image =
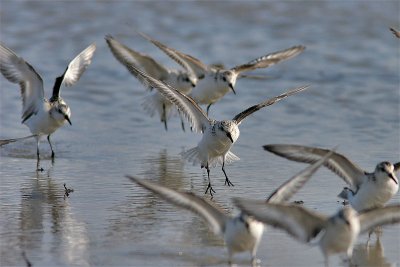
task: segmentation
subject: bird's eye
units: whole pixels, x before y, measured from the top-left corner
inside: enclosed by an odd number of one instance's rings
[[[222,78],[225,83],[227,81],[226,78],[226,77],[224,77]]]

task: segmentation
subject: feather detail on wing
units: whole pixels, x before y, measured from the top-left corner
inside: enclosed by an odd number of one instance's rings
[[[318,148],[296,145],[274,144],[264,146],[264,149],[275,154],[297,162],[312,163],[316,162],[318,160],[330,150]],[[344,156],[340,154],[335,152],[323,165],[338,175],[343,178],[346,183],[357,188],[363,181],[365,174],[365,172],[352,162]]]
[[[90,64],[93,56],[96,49],[96,45],[94,43],[90,45],[85,49],[70,62],[66,71],[64,75],[63,83],[67,86],[71,86],[75,84],[80,78],[86,69]]]
[[[141,32],[137,33],[157,47],[172,59],[177,63],[187,72],[188,72],[189,76],[195,81],[197,80],[197,76],[196,74],[189,63],[183,58],[182,57],[182,53],[174,49],[169,47],[158,41],[153,39],[145,34]]]
[[[185,70],[201,79],[209,71],[209,67],[196,58],[187,54],[181,52],[175,49],[168,47],[160,42],[151,38],[143,33],[142,32],[138,32],[141,36],[152,43],[156,46],[185,69]]]
[[[318,235],[318,234],[324,227],[328,217],[316,213],[297,205],[290,205],[267,203],[260,201],[248,200],[236,198],[234,201],[235,205],[247,214],[253,216],[256,220],[281,229],[283,230],[300,241],[304,242],[308,242]]]
[[[73,59],[69,64],[62,75],[56,78],[53,88],[52,96],[50,100],[51,101],[57,100],[60,96],[61,86],[64,82],[65,86],[71,86],[75,84],[80,78],[90,64],[94,53],[96,49],[96,45],[93,43],[84,50]]]
[[[188,120],[191,123],[193,131],[198,132],[203,132],[204,130],[210,123],[209,119],[205,113],[197,104],[193,99],[181,93],[174,88],[148,75],[134,66],[130,65],[128,67],[130,70],[139,81],[146,86],[152,87],[158,90],[161,94],[175,105],[183,114]]]
[[[2,44],[0,44],[0,70],[6,79],[13,83],[18,83],[20,86],[23,105],[22,112],[22,123],[38,112],[39,108],[43,105],[44,99],[43,81],[39,74],[35,70],[34,68],[21,57],[17,56],[13,51]]]
[[[305,50],[305,46],[298,45],[300,46],[294,46],[290,48],[284,50],[271,53],[258,58],[251,61],[245,64],[237,66],[231,69],[232,70],[239,74],[239,73],[248,71],[253,70],[259,68],[266,68],[283,61],[292,58],[296,56]]]
[[[360,226],[360,233],[366,232],[375,227],[390,224],[400,223],[400,204],[390,205],[384,207],[376,208],[364,211],[359,214]]]
[[[130,71],[132,71],[127,67],[130,65],[143,69],[146,73],[155,78],[159,80],[166,80],[168,77],[168,71],[165,67],[149,56],[138,52],[128,47],[114,39],[111,35],[106,35],[105,39],[111,51],[116,59]],[[135,75],[134,73],[131,74]]]
[[[310,87],[308,86],[301,86],[286,92],[280,95],[266,100],[256,105],[252,106],[240,113],[236,115],[233,119],[239,125],[243,119],[244,119],[248,116],[264,107],[272,105],[281,100],[287,97],[302,91]]]
[[[311,177],[319,168],[322,165],[326,162],[333,153],[332,150],[313,164],[309,166],[294,176],[284,183],[277,189],[268,197],[267,202],[272,203],[279,203],[284,202],[290,199],[294,194],[298,192]]]
[[[226,222],[229,220],[229,217],[216,207],[204,199],[193,194],[189,192],[179,192],[157,184],[134,177],[130,176],[125,176],[133,182],[136,183],[150,191],[156,194],[160,197],[175,205],[180,207],[191,211],[197,214],[207,221],[214,233],[218,234],[222,234],[224,230]]]
[[[6,139],[0,140],[0,146],[7,145],[7,144],[23,140],[27,139],[38,136],[36,135],[29,135],[31,136],[22,137],[22,138]]]

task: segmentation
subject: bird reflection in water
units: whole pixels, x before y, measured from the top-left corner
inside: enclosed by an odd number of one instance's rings
[[[359,244],[354,247],[352,261],[354,266],[365,266],[363,267],[373,266],[388,267],[397,266],[388,262],[384,255],[384,248],[380,239],[382,232],[376,232],[376,239],[374,243],[369,240],[366,244],[365,242]]]

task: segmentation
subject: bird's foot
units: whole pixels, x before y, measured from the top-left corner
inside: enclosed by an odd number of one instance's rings
[[[233,186],[235,185],[226,177],[224,185]]]
[[[215,194],[215,190],[212,188],[211,183],[209,183],[207,188],[205,192],[205,194],[207,194],[208,190],[212,198],[213,194],[214,192]]]

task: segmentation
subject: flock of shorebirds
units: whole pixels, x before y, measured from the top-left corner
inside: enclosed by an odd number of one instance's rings
[[[132,176],[126,176],[130,180],[173,204],[192,211],[202,217],[210,226],[213,231],[224,239],[228,251],[230,264],[234,253],[247,251],[251,253],[252,264],[256,263],[256,251],[264,230],[264,224],[280,228],[301,242],[318,244],[324,256],[326,266],[330,254],[344,253],[351,262],[352,250],[358,236],[365,232],[372,233],[378,226],[400,222],[400,204],[385,205],[399,191],[399,181],[394,172],[400,171],[400,162],[393,164],[386,161],[379,163],[372,173],[363,170],[347,158],[331,149],[327,149],[287,144],[264,145],[265,150],[294,161],[309,163],[309,166],[285,182],[265,200],[260,201],[236,198],[232,201],[242,211],[235,217],[228,216],[208,200],[189,192],[181,192]],[[265,68],[294,57],[304,50],[305,46],[296,46],[262,56],[244,64],[228,69],[218,66],[206,65],[196,58],[176,50],[142,33],[138,34],[160,49],[183,68],[183,70],[168,69],[148,55],[133,50],[107,34],[105,39],[112,53],[119,62],[150,91],[142,106],[152,115],[158,113],[161,121],[167,130],[167,121],[176,108],[182,122],[182,129],[185,130],[184,119],[188,120],[191,126],[191,131],[202,133],[202,137],[197,146],[183,153],[183,157],[207,170],[208,186],[205,192],[212,196],[215,192],[212,186],[210,176],[210,168],[220,165],[225,176],[225,185],[233,186],[225,170],[225,164],[240,159],[229,150],[239,137],[239,125],[250,114],[290,96],[306,90],[309,86],[301,86],[247,108],[229,120],[217,121],[208,116],[209,108],[230,91],[235,92],[235,83],[238,78],[246,76],[245,72],[259,68]],[[28,126],[33,135],[22,138],[0,140],[0,146],[26,138],[34,137],[37,142],[37,169],[43,170],[40,166],[39,144],[41,137],[46,136],[51,149],[51,158],[55,156],[50,137],[56,130],[67,122],[71,124],[71,110],[60,95],[61,85],[70,86],[75,84],[89,65],[97,47],[93,43],[76,56],[68,65],[62,75],[56,78],[51,98],[45,99],[42,79],[32,66],[3,44],[0,44],[0,71],[7,80],[20,85],[23,105],[22,114],[22,122]],[[317,213],[297,204],[287,202],[311,177],[322,165],[334,172],[348,184],[338,196],[349,203],[332,216],[327,216]],[[395,36],[400,37],[399,31],[391,29]],[[208,105],[205,112],[199,105]]]

